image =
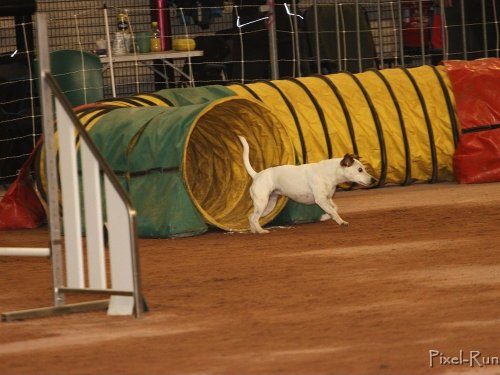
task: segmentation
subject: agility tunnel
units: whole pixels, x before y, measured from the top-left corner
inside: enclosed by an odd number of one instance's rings
[[[265,103],[270,104],[284,123],[296,149],[299,163],[315,162],[326,158],[339,157],[348,152],[356,153],[379,180],[379,187],[386,183],[407,184],[416,181],[446,181],[452,179],[451,161],[458,138],[458,129],[454,106],[454,101],[447,75],[443,69],[429,66],[410,69],[388,69],[379,71],[373,70],[358,74],[344,73],[295,79],[291,78],[276,81],[230,86],[238,95],[257,98]]]
[[[143,237],[172,237],[199,234],[211,227],[229,231],[248,230],[247,217],[253,207],[248,192],[251,181],[243,166],[238,135],[244,135],[249,142],[251,163],[257,171],[276,165],[309,163],[350,153],[358,154],[370,173],[379,180],[378,185],[449,181],[453,179],[452,160],[459,135],[454,99],[445,67],[424,66],[410,69],[399,68],[353,74],[345,72],[329,75],[256,82],[251,84],[162,90],[155,93],[99,102],[76,109],[78,116],[130,195],[138,214],[139,235]],[[299,205],[283,197],[271,213],[261,220],[261,224],[293,223],[318,220],[322,212],[319,207]],[[43,161],[40,157],[39,188],[44,191],[45,183]]]

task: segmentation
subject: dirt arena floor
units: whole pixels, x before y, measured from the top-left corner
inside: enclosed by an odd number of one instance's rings
[[[143,290],[151,311],[142,318],[109,317],[102,311],[15,322],[0,322],[0,374],[242,374],[500,374],[500,184],[458,185],[450,183],[339,192],[335,198],[342,217],[351,223],[347,228],[328,222],[297,225],[289,228],[274,228],[269,235],[236,234],[212,232],[200,236],[180,239],[140,239],[140,249]],[[0,312],[52,305],[50,262],[47,258],[0,258]],[[0,246],[47,246],[48,234],[45,227],[35,230],[0,232]]]

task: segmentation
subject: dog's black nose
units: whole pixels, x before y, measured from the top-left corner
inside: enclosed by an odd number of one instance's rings
[[[377,183],[377,179],[373,177],[372,176],[370,183],[370,185],[375,185],[373,184]]]

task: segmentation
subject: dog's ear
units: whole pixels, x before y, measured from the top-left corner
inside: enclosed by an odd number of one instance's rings
[[[344,167],[349,167],[354,163],[354,159],[352,155],[350,154],[345,154],[343,158],[340,163],[341,166]]]

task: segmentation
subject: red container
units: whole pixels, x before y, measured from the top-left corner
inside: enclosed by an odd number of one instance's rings
[[[164,5],[164,0],[157,0],[158,23],[160,31],[161,39],[161,46],[163,51],[171,50],[169,38],[170,34],[169,30],[168,17],[167,18],[168,9]]]
[[[429,19],[431,6],[433,2],[430,0],[422,0],[422,16],[420,13],[419,1],[407,1],[402,4],[402,9],[403,17],[402,21],[403,33],[403,43],[406,48],[421,48],[423,42],[424,47],[428,46],[430,35],[430,23]],[[422,29],[423,31],[424,38],[422,41],[421,34]]]

